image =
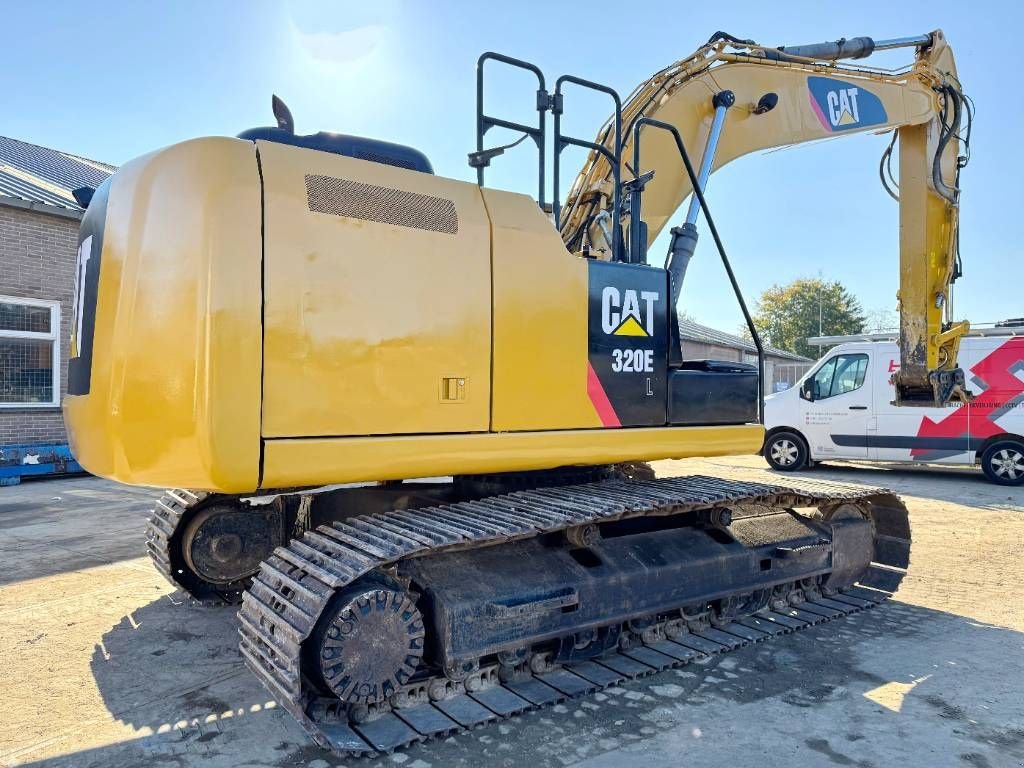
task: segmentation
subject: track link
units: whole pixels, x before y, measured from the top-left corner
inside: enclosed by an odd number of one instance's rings
[[[239,615],[240,650],[247,665],[318,744],[344,756],[386,753],[409,744],[449,734],[675,666],[820,623],[876,605],[898,587],[909,561],[910,533],[906,507],[886,490],[818,481],[771,485],[694,476],[645,481],[612,480],[589,484],[518,492],[459,504],[354,517],[307,532],[267,558],[243,599]],[[853,501],[867,508],[875,527],[875,561],[858,586],[826,597],[815,594],[795,608],[765,610],[719,627],[640,645],[592,660],[500,683],[494,674],[475,690],[457,686],[453,695],[433,702],[426,696],[410,696],[409,706],[386,707],[360,722],[352,722],[341,703],[321,697],[301,674],[302,647],[335,592],[367,574],[405,558],[497,544],[584,525],[642,516],[664,516],[736,504],[828,508]]]
[[[172,561],[171,542],[175,535],[179,533],[183,517],[207,498],[208,494],[200,492],[198,493],[182,489],[168,490],[159,498],[147,521],[146,532],[146,545],[151,561],[158,571],[175,587],[181,586],[175,574],[176,568]]]
[[[205,583],[198,575],[189,576],[181,558],[179,540],[191,519],[205,507],[222,500],[230,501],[238,498],[177,488],[165,491],[157,501],[147,520],[145,536],[147,550],[154,566],[171,585],[183,591],[199,604],[212,606],[240,604],[242,593],[241,585],[236,584],[226,589],[214,584]],[[616,465],[585,467],[570,467],[542,471],[466,476],[455,478],[467,498],[477,498],[515,491],[603,481],[611,477],[653,479],[653,472],[646,463],[632,462]],[[271,491],[268,495],[301,496],[305,502],[312,502],[322,494],[319,489],[304,489],[296,492],[275,493]],[[298,535],[306,529],[305,520],[293,521],[295,527],[290,535]]]

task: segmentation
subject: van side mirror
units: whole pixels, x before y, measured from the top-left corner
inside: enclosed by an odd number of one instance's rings
[[[816,398],[816,382],[814,378],[810,378],[802,384],[800,394],[801,398],[810,401],[814,401]]]

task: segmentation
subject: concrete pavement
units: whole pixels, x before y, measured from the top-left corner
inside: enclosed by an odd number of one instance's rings
[[[1024,561],[1024,490],[990,486],[975,472],[838,466],[814,470],[814,476],[894,487],[909,504],[914,532],[912,567],[897,600],[872,611],[613,688],[602,693],[377,760],[340,760],[318,749],[245,669],[237,653],[234,611],[192,605],[162,581],[143,555],[142,528],[154,493],[90,478],[37,482],[0,490],[0,652],[4,681],[0,721],[0,764],[42,766],[262,766],[506,766],[510,768],[656,766],[943,766],[1024,766]],[[658,463],[659,474],[717,474],[763,481],[771,478],[757,457]]]

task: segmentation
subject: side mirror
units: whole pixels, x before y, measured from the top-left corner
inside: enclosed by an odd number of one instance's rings
[[[816,399],[817,389],[815,379],[812,378],[805,381],[801,387],[800,395],[804,400],[813,401]]]

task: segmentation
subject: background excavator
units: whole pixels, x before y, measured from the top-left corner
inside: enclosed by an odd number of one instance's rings
[[[75,455],[91,472],[129,483],[180,488],[161,497],[148,526],[147,545],[155,566],[200,601],[240,602],[241,653],[252,670],[319,743],[340,753],[367,754],[445,734],[870,607],[896,589],[909,563],[910,530],[905,506],[888,491],[810,481],[772,485],[699,476],[655,479],[645,461],[757,452],[762,445],[762,377],[746,366],[683,359],[678,338],[678,301],[702,212],[759,351],[761,347],[702,191],[712,170],[748,152],[868,131],[894,132],[880,169],[900,207],[901,367],[895,379],[898,402],[909,407],[969,397],[955,357],[967,325],[946,317],[951,282],[959,275],[957,220],[960,169],[966,161],[970,114],[945,37],[938,31],[920,37],[767,48],[720,33],[693,55],[657,73],[624,101],[609,87],[563,75],[549,93],[542,71],[527,62],[488,52],[478,62],[477,185],[435,176],[424,154],[396,144],[335,134],[297,135],[288,109],[275,98],[276,126],[178,144],[130,162],[95,191],[82,223],[66,416]],[[484,135],[494,126],[520,132],[538,146],[539,199],[484,187],[484,169],[508,147],[484,147]],[[484,114],[484,69],[509,64],[537,75],[537,124],[526,125]],[[569,87],[606,93],[615,111],[593,142],[560,131]],[[914,48],[914,63],[897,72],[850,64],[883,48]],[[565,201],[558,200],[561,152],[570,145],[591,150]],[[686,221],[674,228],[665,267],[652,263],[648,247],[689,195]],[[545,201],[550,121],[554,201]],[[899,144],[898,193],[889,161]]]

